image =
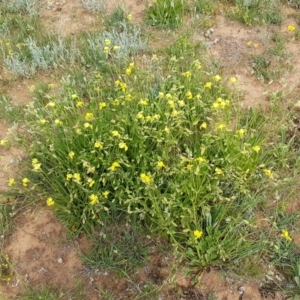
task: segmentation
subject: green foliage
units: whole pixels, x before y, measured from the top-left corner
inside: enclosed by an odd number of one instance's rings
[[[213,1],[207,0],[194,0],[193,2],[195,9],[196,13],[204,14],[210,14],[214,12],[215,10],[215,3]]]
[[[121,74],[100,74],[84,79],[85,89],[79,90],[78,85],[82,84],[69,77],[62,82],[62,92],[60,97],[45,95],[42,100],[29,104],[26,110],[26,128],[32,136],[24,142],[30,150],[28,166],[31,170],[30,182],[53,209],[72,232],[89,231],[96,225],[104,222],[111,213],[125,212],[130,220],[134,216],[156,231],[164,233],[181,249],[188,248],[188,253],[198,265],[206,266],[213,262],[220,264],[228,260],[241,258],[252,245],[250,233],[242,235],[240,228],[244,218],[249,219],[247,212],[255,203],[255,186],[273,176],[264,159],[269,151],[264,145],[265,141],[255,129],[248,127],[248,123],[232,125],[231,121],[234,116],[231,95],[224,86],[220,75],[209,74],[199,60],[193,60],[192,54],[182,66],[175,57],[171,58],[168,68],[170,72],[163,77],[158,76],[153,84],[151,72],[143,72],[130,63],[123,70]],[[204,237],[198,240],[194,232],[201,232]]]
[[[271,24],[280,25],[282,22],[282,17],[280,11],[278,7],[278,0],[267,0],[263,1],[255,0],[235,0],[235,6],[229,10],[229,14],[232,18],[236,19],[245,24],[250,26],[255,25]]]
[[[108,270],[114,270],[118,272],[132,272],[143,264],[144,264],[148,253],[148,245],[150,241],[145,236],[145,235],[141,229],[139,224],[123,224],[119,221],[117,226],[107,225],[101,230],[100,234],[94,235],[92,239],[93,243],[93,247],[90,253],[82,257],[82,261],[88,266],[94,268]]]
[[[156,27],[163,28],[176,28],[182,24],[184,14],[186,8],[186,4],[184,0],[154,0],[148,7],[146,13],[146,18],[149,24]]]

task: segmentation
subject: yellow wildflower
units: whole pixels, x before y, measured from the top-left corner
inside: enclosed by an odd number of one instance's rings
[[[84,124],[84,128],[87,128],[85,129],[90,128],[92,129],[93,127],[89,122],[85,122]]]
[[[100,102],[99,104],[99,108],[100,110],[106,107],[106,103],[104,102]]]
[[[56,203],[54,201],[50,196],[49,199],[48,197],[46,202],[48,206],[52,206]]]
[[[273,173],[268,169],[264,169],[263,171],[266,176],[272,179],[274,178]]]
[[[289,29],[287,30],[291,32],[295,31],[295,26],[291,25],[288,25],[287,29]]]
[[[289,232],[286,230],[282,229],[282,234],[280,235],[286,239],[286,240],[291,241],[292,241],[292,237],[291,239]]]
[[[106,199],[107,199],[110,192],[107,190],[103,192],[102,191],[102,196]]]
[[[258,43],[254,43],[253,45],[256,49],[257,47],[258,49],[259,45]]]
[[[71,160],[74,158],[75,154],[73,151],[70,151],[68,155]]]
[[[73,175],[69,173],[66,175],[66,180],[68,181],[72,179],[73,177]]]
[[[206,159],[200,156],[195,159],[195,160],[201,163],[205,163],[206,161]]]
[[[122,142],[119,143],[119,148],[122,149],[124,149],[126,152],[128,149],[128,145],[127,147],[126,143]]]
[[[8,140],[4,139],[2,140],[0,140],[0,145],[3,146],[7,145],[8,144]]]
[[[169,100],[168,103],[170,107],[170,108],[174,108],[175,106],[175,104],[173,100]]]
[[[211,89],[212,85],[212,82],[205,82],[207,83],[203,86],[206,88]]]
[[[85,115],[85,119],[88,120],[92,120],[94,116],[93,117],[93,113],[87,112]]]
[[[252,45],[252,41],[250,39],[246,44],[248,45],[246,46],[251,46]]]
[[[165,166],[165,163],[164,165],[163,161],[158,161],[157,163],[157,167],[162,168],[166,167]]]
[[[121,137],[120,133],[116,130],[114,130],[111,132],[113,137],[121,138]]]
[[[77,94],[72,94],[71,97],[74,101],[76,99],[79,98]]]
[[[219,168],[215,168],[215,173],[218,175],[224,176],[224,174],[223,170]]]
[[[117,162],[113,162],[113,165],[112,163],[111,167],[108,168],[108,170],[113,171],[115,171],[116,168],[120,167],[120,164]]]
[[[187,72],[183,72],[181,75],[186,78],[190,78],[192,75],[193,74],[189,71],[185,71]]]
[[[14,185],[15,183],[15,179],[14,178],[10,178],[8,182],[8,186],[10,187]]]
[[[192,63],[196,66],[197,69],[201,69],[202,67],[200,62],[198,61],[200,60],[196,60]]]
[[[55,119],[54,123],[57,125],[63,125],[63,122],[61,120],[57,119]]]
[[[93,205],[94,205],[99,202],[98,196],[94,194],[91,194],[89,197],[90,201],[91,199],[90,204]]]
[[[76,183],[80,184],[81,182],[81,175],[78,173],[74,173],[73,175],[73,179]]]
[[[127,15],[127,20],[131,21],[132,19],[132,15],[130,14]]]
[[[146,184],[150,184],[152,180],[151,176],[148,175],[144,173],[141,173],[140,176],[140,178],[142,181],[143,182]]]
[[[226,124],[222,123],[218,124],[216,124],[216,129],[218,130],[222,130],[226,128]]]
[[[110,48],[106,46],[103,48],[103,52],[106,54],[108,54],[110,52]]]
[[[200,125],[200,129],[206,129],[207,128],[207,124],[208,123],[204,122]]]
[[[130,75],[132,73],[132,69],[131,68],[127,68],[125,72],[127,74],[125,75]]]
[[[196,239],[200,239],[203,235],[203,231],[195,230],[193,233],[193,234]]]
[[[158,99],[163,99],[165,95],[164,94],[163,92],[159,92],[158,97],[160,98]]]
[[[79,108],[83,106],[84,104],[84,102],[83,101],[79,101],[76,103],[76,107]]]
[[[217,74],[218,75],[213,76],[213,80],[217,82],[221,80],[223,78],[221,76]]]
[[[26,187],[27,187],[30,182],[31,181],[27,178],[23,178],[22,181],[23,186]]]
[[[146,99],[142,99],[138,102],[142,105],[147,106],[148,104],[148,100]]]
[[[100,150],[103,149],[103,143],[99,141],[97,141],[94,143],[94,147],[100,149]]]
[[[76,131],[76,133],[80,135],[81,133],[82,135],[82,132],[80,128],[78,128],[74,131]]]
[[[186,94],[187,99],[189,99],[189,100],[193,98],[193,96],[191,92],[189,90]]]
[[[186,169],[191,170],[193,166],[193,164],[187,164]]]
[[[260,151],[261,147],[257,145],[255,146],[253,146],[252,149],[254,151],[257,153]]]
[[[116,51],[120,49],[120,46],[115,45],[113,48],[113,51]]]
[[[237,78],[233,76],[232,75],[229,79],[232,84],[235,84],[237,82]]]
[[[185,106],[185,102],[183,100],[179,100],[178,103],[179,108],[180,107],[184,107]]]
[[[247,130],[242,128],[242,129],[237,130],[236,133],[240,138],[243,138],[245,133],[247,132]]]
[[[95,184],[95,180],[91,179],[93,178],[88,178],[88,181],[87,179],[89,187],[91,187]]]
[[[111,45],[111,41],[109,39],[105,39],[105,44],[106,46],[110,46]]]

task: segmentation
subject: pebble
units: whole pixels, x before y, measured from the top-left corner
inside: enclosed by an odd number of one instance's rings
[[[60,264],[64,263],[63,262],[63,259],[62,258],[58,258],[57,262]]]

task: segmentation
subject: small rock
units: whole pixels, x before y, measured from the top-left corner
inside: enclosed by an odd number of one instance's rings
[[[190,279],[185,276],[183,275],[185,274],[179,274],[176,279],[176,283],[179,287],[188,288],[190,284]]]
[[[62,258],[58,258],[57,262],[60,264],[64,263],[63,262],[63,259]]]
[[[245,293],[245,287],[243,286],[239,286],[241,287],[238,287],[239,294],[242,295]]]

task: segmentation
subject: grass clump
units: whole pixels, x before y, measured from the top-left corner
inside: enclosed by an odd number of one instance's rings
[[[148,23],[152,26],[162,28],[176,28],[180,26],[183,22],[183,18],[187,5],[184,0],[154,0],[148,7],[146,13],[146,18]]]
[[[31,133],[24,142],[29,151],[28,161],[30,186],[40,191],[42,197],[57,213],[69,229],[75,233],[91,230],[94,226],[102,224],[111,214],[120,213],[127,215],[129,222],[134,216],[154,231],[162,232],[198,266],[206,266],[212,263],[221,264],[229,260],[237,260],[256,250],[249,225],[252,221],[251,211],[257,204],[256,186],[266,183],[274,178],[275,165],[268,161],[269,150],[263,136],[256,129],[249,127],[249,123],[231,122],[237,116],[232,108],[233,97],[224,86],[220,75],[207,73],[200,60],[191,57],[185,59],[186,66],[182,66],[176,58],[172,57],[167,68],[171,71],[153,81],[152,73],[139,70],[132,61],[125,66],[121,73],[99,74],[85,79],[85,92],[77,90],[78,83],[71,78],[63,81],[61,97],[45,95],[42,100],[29,104],[26,110],[26,130]]]
[[[234,0],[234,7],[229,10],[229,14],[232,18],[236,19],[245,24],[249,26],[256,25],[272,24],[279,25],[282,23],[282,17],[278,7],[278,0],[268,0],[264,1],[254,0]]]

